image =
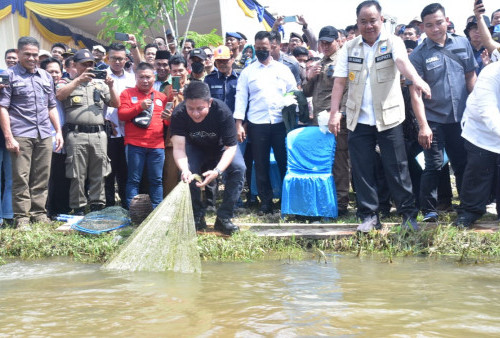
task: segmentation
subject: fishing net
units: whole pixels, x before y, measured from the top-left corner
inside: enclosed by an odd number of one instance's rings
[[[79,216],[63,215],[57,219],[64,220],[64,216],[70,217],[64,221],[71,223],[71,228],[87,233],[94,234],[98,234],[118,229],[130,225],[131,223],[130,219],[126,210],[118,206],[114,207],[109,207],[99,211],[91,212],[86,215],[80,220],[78,220]],[[71,220],[76,220],[76,222],[71,222]]]
[[[142,223],[123,245],[120,249],[108,262],[103,265],[102,269],[120,271],[142,271],[159,272],[169,270],[186,273],[201,272],[201,263],[197,245],[196,233],[190,195],[189,184],[180,182],[175,188]]]

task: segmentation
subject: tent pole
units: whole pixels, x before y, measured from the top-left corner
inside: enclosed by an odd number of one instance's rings
[[[181,50],[181,52],[184,48],[184,45],[187,37],[190,26],[194,12],[198,2],[198,0],[196,0],[192,9],[192,13],[191,11],[190,15],[186,29]]]
[[[172,0],[172,1],[173,16],[175,29],[174,36],[177,43],[178,33],[178,24],[177,15],[176,4],[176,0]]]

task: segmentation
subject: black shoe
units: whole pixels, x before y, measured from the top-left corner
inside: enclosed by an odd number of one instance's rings
[[[342,217],[348,215],[349,212],[347,208],[339,208],[338,211],[338,217]]]
[[[258,215],[261,216],[265,215],[266,214],[272,214],[273,212],[273,210],[272,205],[262,205],[259,210]]]
[[[234,232],[238,232],[239,231],[239,227],[233,224],[231,220],[229,219],[222,219],[218,217],[217,217],[214,225],[214,229],[228,235],[232,235]]]
[[[471,228],[477,219],[478,218],[469,214],[463,214],[458,216],[454,224],[456,227],[463,228]]]
[[[196,216],[194,217],[195,227],[197,231],[201,231],[207,228],[207,223],[206,225],[205,217],[203,216]]]
[[[105,208],[103,204],[91,204],[90,206],[90,210],[91,212],[100,211]]]
[[[84,216],[85,214],[85,207],[81,207],[77,208],[74,208],[73,211],[73,215],[78,216]]]
[[[380,214],[380,219],[386,220],[390,218],[391,217],[390,210],[382,210],[378,213]]]

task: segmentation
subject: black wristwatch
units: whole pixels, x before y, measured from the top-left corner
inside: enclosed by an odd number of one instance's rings
[[[218,176],[216,177],[220,177],[221,176],[223,172],[218,168],[217,167],[213,169],[213,170],[217,172]]]

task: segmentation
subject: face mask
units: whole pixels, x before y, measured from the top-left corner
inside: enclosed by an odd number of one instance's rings
[[[191,64],[192,72],[198,74],[203,72],[204,71],[204,67],[203,63],[199,62],[194,62]]]
[[[258,50],[257,52],[256,50],[256,55],[257,59],[261,62],[263,62],[269,58],[270,52],[266,50]]]

